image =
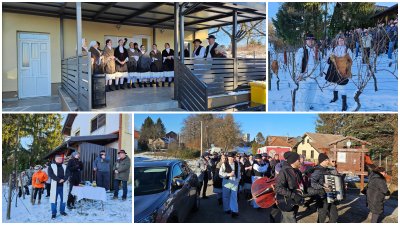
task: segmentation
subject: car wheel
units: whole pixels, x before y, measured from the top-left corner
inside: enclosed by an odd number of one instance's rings
[[[200,206],[200,198],[198,194],[196,194],[195,200],[193,204],[192,211],[193,212],[194,212],[198,210],[199,210]]]

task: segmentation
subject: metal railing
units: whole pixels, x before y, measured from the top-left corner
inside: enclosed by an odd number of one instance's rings
[[[175,74],[179,74],[178,79],[179,79],[178,83],[179,87],[178,96],[178,100],[180,103],[182,108],[189,111],[204,111],[208,110],[208,96],[207,89],[208,89],[207,85],[192,73],[185,65],[178,61],[176,64]]]
[[[62,59],[61,66],[62,77],[61,84],[62,88],[71,98],[78,106],[79,110],[84,111],[92,111],[92,98],[91,91],[92,87],[91,74],[91,57],[90,52],[86,55],[75,57],[71,57]]]

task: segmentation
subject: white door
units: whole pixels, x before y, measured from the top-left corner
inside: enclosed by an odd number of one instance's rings
[[[149,36],[145,35],[137,35],[133,36],[133,41],[137,43],[138,43],[140,49],[141,44],[142,46],[143,44],[146,48],[147,53],[148,52],[151,51],[150,38]]]
[[[51,80],[50,43],[50,38],[49,34],[30,33],[20,32],[18,34],[18,94],[19,98],[23,98],[45,96],[51,96]]]

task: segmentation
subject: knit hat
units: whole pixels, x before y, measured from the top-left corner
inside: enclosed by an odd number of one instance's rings
[[[330,158],[324,153],[320,153],[318,157],[318,162],[319,164],[328,159]]]
[[[257,159],[261,159],[262,158],[261,154],[256,154],[254,158]]]
[[[287,153],[286,151],[283,155],[283,156],[286,161],[288,157],[291,152],[289,150]]]
[[[42,166],[41,165],[37,165],[33,168],[36,170],[41,170],[42,168]]]
[[[75,151],[76,152],[74,152],[71,154],[73,159],[74,157],[75,159],[76,155],[79,155],[79,153]]]
[[[290,152],[287,158],[288,165],[289,164],[293,164],[295,162],[300,159],[300,155],[298,153],[294,152]]]

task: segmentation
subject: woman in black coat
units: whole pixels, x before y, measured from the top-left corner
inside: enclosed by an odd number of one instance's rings
[[[75,197],[71,195],[72,188],[73,186],[77,186],[80,184],[81,180],[81,172],[83,169],[83,163],[79,160],[80,156],[78,152],[74,152],[72,153],[72,157],[68,162],[67,167],[67,171],[71,172],[70,173],[70,186],[68,198],[67,203],[67,207],[70,209],[75,208],[74,203],[75,205]]]
[[[168,78],[168,86],[171,86],[171,82],[174,76],[174,72],[173,74],[174,68],[174,50],[172,49],[170,49],[170,45],[169,43],[165,43],[165,49],[162,51],[163,63],[164,78]],[[162,85],[164,88],[164,80],[162,80]]]
[[[372,223],[377,223],[380,216],[384,211],[384,204],[385,196],[389,196],[391,194],[390,193],[387,186],[385,177],[384,177],[386,174],[385,169],[381,167],[377,167],[369,176],[369,180],[367,188],[367,201],[368,207],[372,215],[371,222]]]

